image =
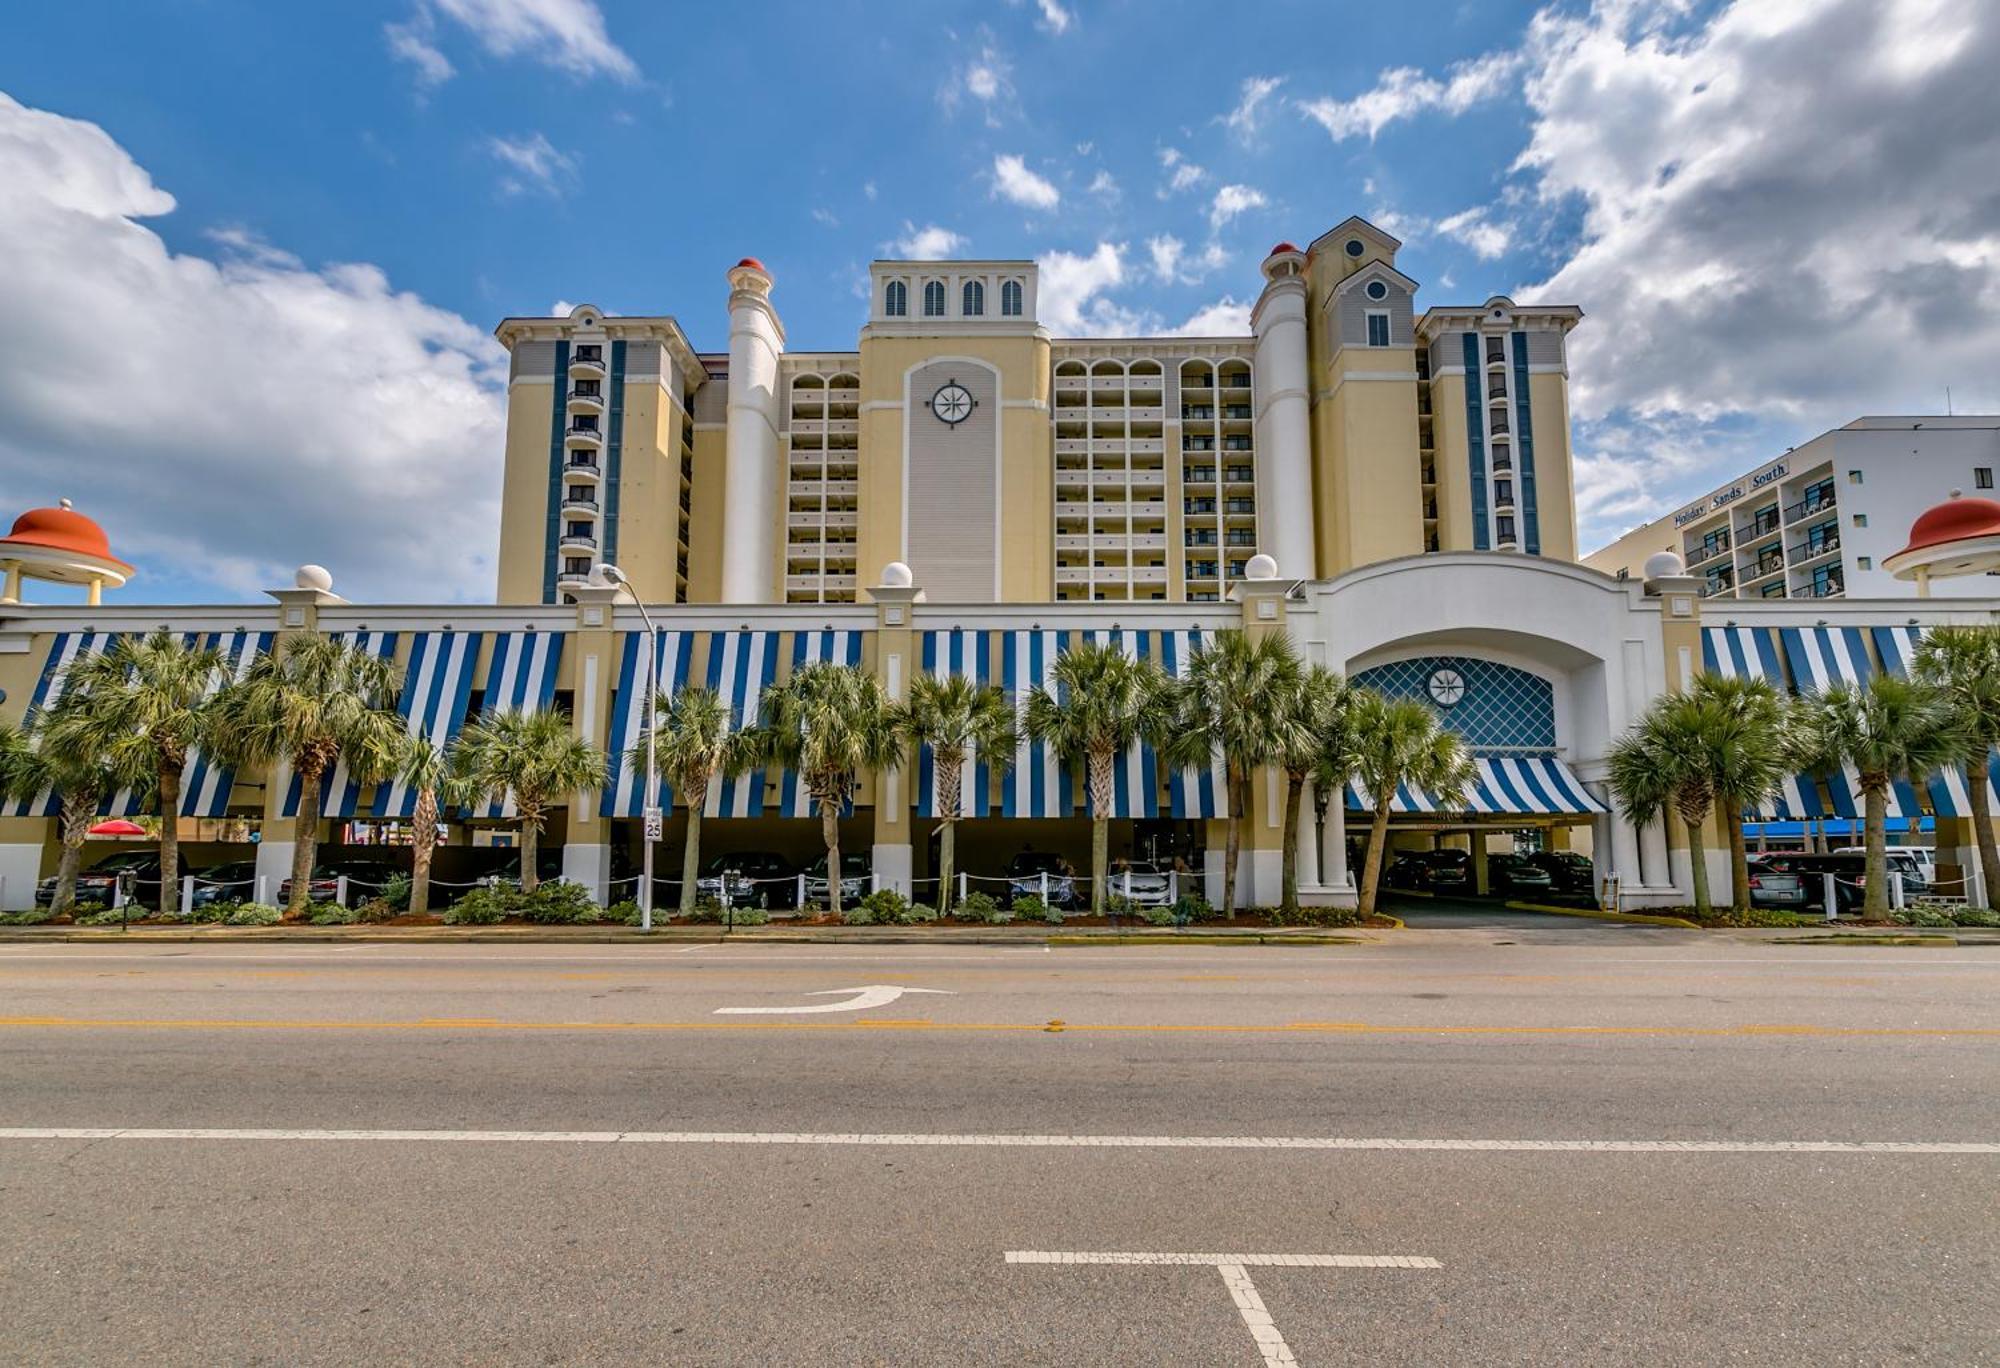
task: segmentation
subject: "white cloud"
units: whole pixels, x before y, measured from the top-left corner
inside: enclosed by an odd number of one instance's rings
[[[832,211],[823,207],[815,207],[810,212],[810,217],[816,222],[828,228],[835,228],[839,227],[840,220]]]
[[[1159,192],[1162,199],[1169,194],[1185,191],[1199,184],[1207,176],[1204,168],[1188,160],[1176,147],[1165,147],[1160,151],[1159,156],[1162,167],[1169,175],[1168,184]]]
[[[1106,293],[1124,282],[1123,244],[1100,242],[1089,256],[1060,251],[1047,252],[1039,258],[1038,312],[1041,320],[1058,336],[1126,335],[1140,330],[1140,316],[1114,303]]]
[[[1053,209],[1060,201],[1060,192],[1051,182],[1027,168],[1020,155],[1004,154],[996,157],[993,168],[994,185],[993,194],[1023,207],[1040,210]]]
[[[967,239],[959,233],[934,224],[919,229],[906,220],[903,236],[889,243],[885,249],[892,252],[897,259],[916,260],[936,260],[948,258],[962,251],[967,245]]]
[[[550,317],[567,317],[576,307],[575,302],[558,297],[550,306]]]
[[[414,66],[419,87],[436,86],[450,79],[454,73],[454,67],[432,41],[433,25],[424,17],[420,16],[408,23],[389,23],[384,25],[384,35],[392,56]]]
[[[1484,207],[1475,207],[1439,220],[1435,225],[1438,231],[1465,244],[1482,260],[1493,260],[1505,254],[1511,242],[1510,227],[1488,220]]]
[[[1108,170],[1099,169],[1086,189],[1088,193],[1110,203],[1117,201],[1120,196],[1120,188],[1116,180]]]
[[[1197,256],[1190,257],[1183,242],[1174,236],[1164,234],[1147,239],[1146,243],[1154,276],[1164,284],[1189,284],[1199,282],[1206,274],[1227,264],[1228,255],[1218,242],[1211,240]]]
[[[1250,209],[1262,207],[1267,204],[1266,198],[1260,191],[1246,185],[1230,184],[1219,188],[1210,207],[1209,218],[1212,231],[1219,231],[1240,214]]]
[[[1002,114],[1012,107],[1015,95],[1011,65],[989,32],[981,28],[981,45],[974,56],[960,67],[955,68],[938,90],[938,102],[949,113],[954,113],[968,96],[980,111],[987,127],[998,128],[1002,123]]]
[[[1073,21],[1073,15],[1057,0],[1036,0],[1042,17],[1041,23],[1049,31],[1058,36],[1066,32]]]
[[[609,38],[603,14],[592,0],[419,0],[415,16],[409,25],[390,25],[391,52],[417,65],[420,79],[434,83],[450,75],[449,65],[430,40],[436,17],[451,19],[472,34],[486,51],[500,57],[524,55],[577,76],[605,75],[626,83],[639,79],[638,65]],[[409,34],[409,44],[399,45],[395,29]],[[428,49],[429,57],[416,50]]]
[[[491,598],[506,375],[505,358],[484,328],[393,287],[379,268],[361,262],[308,269],[241,230],[224,230],[218,258],[173,253],[140,219],[172,213],[176,202],[101,128],[0,98],[0,261],[0,319],[0,498],[19,509],[71,493],[142,573],[129,594],[165,583],[208,599],[245,597],[289,580],[300,561],[324,562],[351,598]]]
[[[1283,83],[1283,77],[1251,77],[1242,81],[1240,100],[1233,110],[1222,118],[1222,122],[1246,143],[1254,137],[1262,123],[1265,103]]]
[[[1252,304],[1226,296],[1200,309],[1180,325],[1170,330],[1170,335],[1200,337],[1237,336],[1249,334]]]
[[[1497,97],[1507,89],[1521,62],[1518,54],[1503,51],[1453,65],[1441,80],[1409,66],[1382,71],[1375,87],[1347,101],[1325,97],[1297,103],[1301,113],[1322,125],[1337,142],[1365,134],[1372,141],[1386,125],[1434,109],[1454,116],[1485,100]]]
[[[534,192],[555,196],[576,181],[577,161],[553,146],[543,134],[538,132],[530,136],[513,138],[492,137],[487,140],[487,150],[505,168],[500,183],[502,193],[511,196]]]
[[[1571,339],[1572,402],[1578,417],[1580,503],[1589,542],[1638,519],[1629,494],[1636,487],[1658,508],[1808,436],[1866,413],[1935,413],[1952,384],[1960,411],[2000,411],[2000,196],[1991,173],[2000,160],[2000,9],[1979,0],[1834,0],[1780,5],[1757,0],[1701,18],[1622,4],[1577,17],[1544,12],[1530,28],[1525,89],[1533,131],[1516,167],[1546,218],[1580,218],[1577,240],[1555,244],[1555,269],[1518,296],[1581,304],[1588,318]]]

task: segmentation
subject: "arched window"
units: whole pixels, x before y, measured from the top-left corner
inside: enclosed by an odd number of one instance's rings
[[[1001,293],[1001,312],[1003,316],[1020,316],[1023,312],[1023,292],[1021,282],[1014,280],[1003,282]]]
[[[946,299],[945,288],[941,281],[933,280],[925,283],[923,289],[923,314],[927,317],[943,317],[945,313],[945,303]]]
[[[886,288],[885,295],[885,315],[893,317],[907,316],[907,287],[902,281],[890,281]]]
[[[962,294],[962,315],[969,317],[983,316],[984,311],[984,288],[981,282],[973,280],[964,284]]]

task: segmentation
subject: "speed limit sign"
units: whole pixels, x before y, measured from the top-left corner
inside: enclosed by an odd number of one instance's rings
[[[652,806],[646,809],[644,815],[644,836],[647,841],[656,841],[662,839],[664,819],[663,808]]]

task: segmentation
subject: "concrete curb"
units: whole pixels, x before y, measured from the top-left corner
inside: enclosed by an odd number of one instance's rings
[[[1503,905],[1509,909],[1595,920],[1660,926],[1681,929],[1704,930],[1699,924],[1681,918],[1568,907],[1522,901],[1507,901]]]
[[[728,935],[713,927],[662,928],[650,933],[622,927],[345,928],[329,927],[158,929],[66,928],[0,930],[0,944],[185,944],[189,943],[322,944],[705,944],[1003,945],[1008,946],[1104,943],[1331,944],[1328,928],[1267,928],[1180,930],[1168,928],[1023,928],[1015,932],[994,928],[909,929],[842,927],[740,930]],[[1366,940],[1365,933],[1393,928],[1339,928],[1361,934],[1342,937],[1344,941]]]

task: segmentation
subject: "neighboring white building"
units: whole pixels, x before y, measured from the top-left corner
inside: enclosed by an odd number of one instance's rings
[[[1703,596],[1745,598],[1914,597],[1917,588],[1884,570],[1883,561],[1903,547],[1915,517],[1959,491],[1992,491],[2000,464],[2000,415],[1867,416],[1829,431],[1584,557],[1584,564],[1611,574],[1640,579],[1646,558],[1665,549],[1684,557],[1689,573],[1703,578]],[[1930,591],[1936,597],[1991,597],[1997,589],[1992,576],[1976,576],[1935,582]]]

